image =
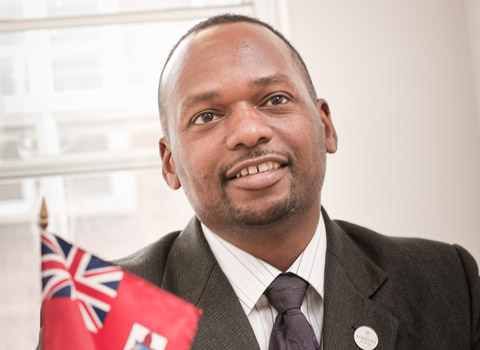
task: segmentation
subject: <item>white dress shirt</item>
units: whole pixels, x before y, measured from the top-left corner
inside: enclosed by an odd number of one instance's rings
[[[248,318],[261,350],[267,350],[273,326],[277,313],[274,307],[269,304],[266,297],[263,293],[266,289],[282,271],[240,249],[219,237],[202,224],[202,228],[209,245],[221,268],[231,284]],[[321,214],[315,234],[305,249],[287,271],[296,274],[311,284],[307,290],[301,309],[311,325],[320,344],[322,331],[323,317],[324,272],[326,252],[326,240],[325,225]]]

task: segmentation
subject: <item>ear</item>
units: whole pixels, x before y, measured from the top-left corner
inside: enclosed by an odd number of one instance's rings
[[[326,149],[328,153],[335,153],[337,149],[338,143],[338,138],[331,118],[330,111],[328,104],[324,99],[317,99],[317,107],[320,113],[322,120],[324,128]]]
[[[165,136],[159,139],[159,148],[160,156],[162,160],[162,174],[165,180],[169,187],[175,190],[180,189],[181,185],[180,181],[177,175],[176,169],[172,155],[170,144],[169,140]]]

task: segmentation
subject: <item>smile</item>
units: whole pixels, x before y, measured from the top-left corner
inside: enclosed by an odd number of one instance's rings
[[[281,166],[278,162],[272,161],[267,161],[257,165],[253,165],[243,168],[238,172],[236,173],[235,178],[239,178],[243,176],[251,175],[259,173],[265,172],[272,169],[277,169]]]
[[[289,165],[289,159],[283,155],[270,153],[253,158],[247,159],[237,163],[228,170],[225,174],[225,178],[228,180],[244,180],[251,177],[251,175],[256,175],[257,178],[261,174],[266,175],[279,170]]]

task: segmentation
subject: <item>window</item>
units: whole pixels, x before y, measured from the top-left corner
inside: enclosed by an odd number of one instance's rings
[[[0,252],[3,286],[0,290],[0,338],[4,340],[4,347],[11,349],[34,348],[38,338],[39,314],[41,299],[38,220],[41,198],[46,198],[49,215],[49,229],[106,259],[110,259],[128,254],[172,230],[181,229],[193,213],[182,193],[170,191],[162,180],[157,144],[161,133],[158,117],[156,95],[159,74],[166,56],[176,40],[193,24],[211,15],[232,12],[257,16],[282,29],[281,0],[0,0]]]

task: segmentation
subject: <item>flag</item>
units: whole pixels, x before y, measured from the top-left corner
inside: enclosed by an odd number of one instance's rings
[[[49,350],[188,350],[193,341],[201,311],[187,302],[161,289],[117,266],[112,265],[65,241],[53,234],[44,232],[41,236],[42,268],[42,350]]]

